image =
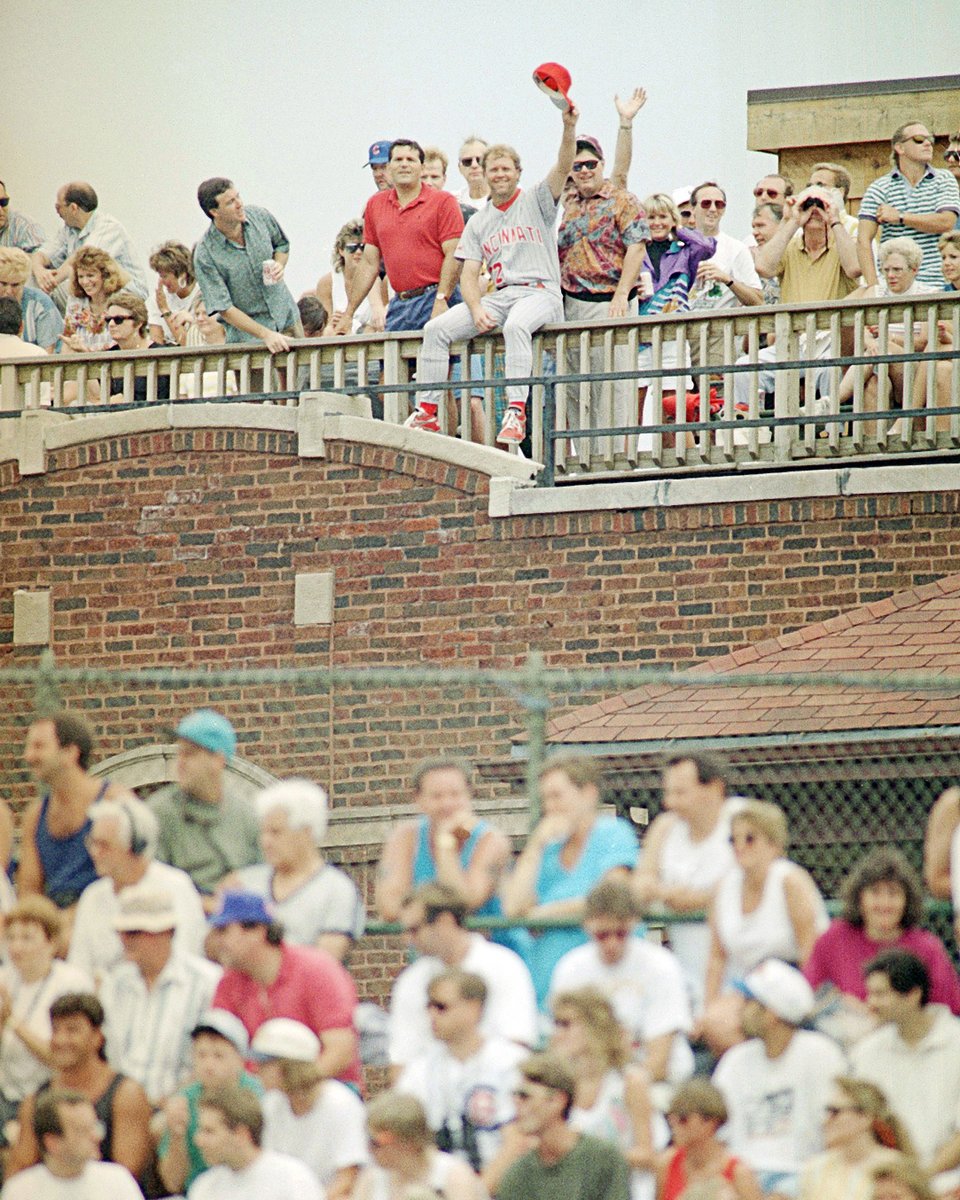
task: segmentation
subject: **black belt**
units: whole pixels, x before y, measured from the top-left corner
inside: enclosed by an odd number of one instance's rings
[[[601,303],[611,301],[614,297],[615,293],[598,293],[576,292],[564,291],[563,295],[580,301]],[[630,292],[628,296],[628,300],[632,300],[636,298],[638,294],[638,290],[635,286]]]
[[[438,287],[438,283],[435,283],[404,291],[400,291],[396,293],[397,298],[406,301],[422,296],[429,291]]]

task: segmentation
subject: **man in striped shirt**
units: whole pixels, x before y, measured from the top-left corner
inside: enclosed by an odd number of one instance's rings
[[[140,1082],[154,1106],[160,1104],[183,1084],[191,1069],[191,1033],[211,1004],[222,971],[216,964],[173,947],[177,915],[170,893],[161,887],[144,884],[122,890],[113,924],[123,943],[125,960],[106,973],[101,990],[106,1017],[106,1052],[111,1065]]]
[[[912,237],[923,250],[923,262],[917,278],[941,288],[944,284],[938,247],[938,236],[954,227],[960,210],[960,196],[957,181],[949,171],[932,169],[933,138],[924,123],[912,121],[898,127],[891,137],[894,169],[871,184],[864,195],[859,212],[858,253],[864,284],[875,285],[878,280],[872,244],[879,225],[881,243],[889,239],[906,235]]]

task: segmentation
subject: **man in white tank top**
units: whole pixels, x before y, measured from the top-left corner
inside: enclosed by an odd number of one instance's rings
[[[668,761],[663,773],[663,811],[653,821],[643,841],[641,857],[632,880],[635,897],[647,912],[670,916],[704,911],[709,905],[721,877],[735,864],[729,839],[731,818],[742,802],[738,797],[727,799],[726,784],[721,763],[706,754],[680,755]],[[687,973],[696,1010],[701,1006],[709,943],[709,930],[705,921],[675,922],[669,929],[670,945]]]

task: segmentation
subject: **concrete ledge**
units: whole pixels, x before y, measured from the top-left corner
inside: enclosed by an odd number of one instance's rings
[[[683,506],[907,492],[943,492],[957,489],[957,466],[949,462],[921,464],[814,469],[731,476],[712,475],[700,478],[675,478],[575,485],[552,488],[508,488],[498,485],[494,510],[494,492],[491,488],[490,517],[501,517]]]
[[[518,479],[533,479],[542,468],[542,464],[493,448],[439,434],[429,433],[394,424],[355,417],[333,415],[323,419],[323,440],[348,441],[402,451],[444,462],[492,477],[508,477]]]
[[[323,457],[325,440],[356,442],[414,454],[490,476],[530,482],[543,465],[502,450],[333,410],[338,407],[335,395],[313,393],[302,407],[285,407],[268,404],[173,404],[93,414],[73,414],[61,411],[37,410],[22,413],[18,421],[10,421],[0,445],[0,461],[17,459],[22,475],[45,472],[45,452],[110,438],[166,431],[173,429],[251,429],[297,433],[302,457]],[[363,403],[351,402],[341,407],[363,408]]]

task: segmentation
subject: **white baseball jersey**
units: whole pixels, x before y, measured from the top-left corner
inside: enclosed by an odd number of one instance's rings
[[[457,259],[486,262],[495,288],[499,289],[513,285],[541,285],[560,296],[560,270],[555,228],[558,200],[554,198],[548,184],[544,180],[529,191],[519,191],[505,210],[491,203],[471,217],[466,225],[456,253]]]

